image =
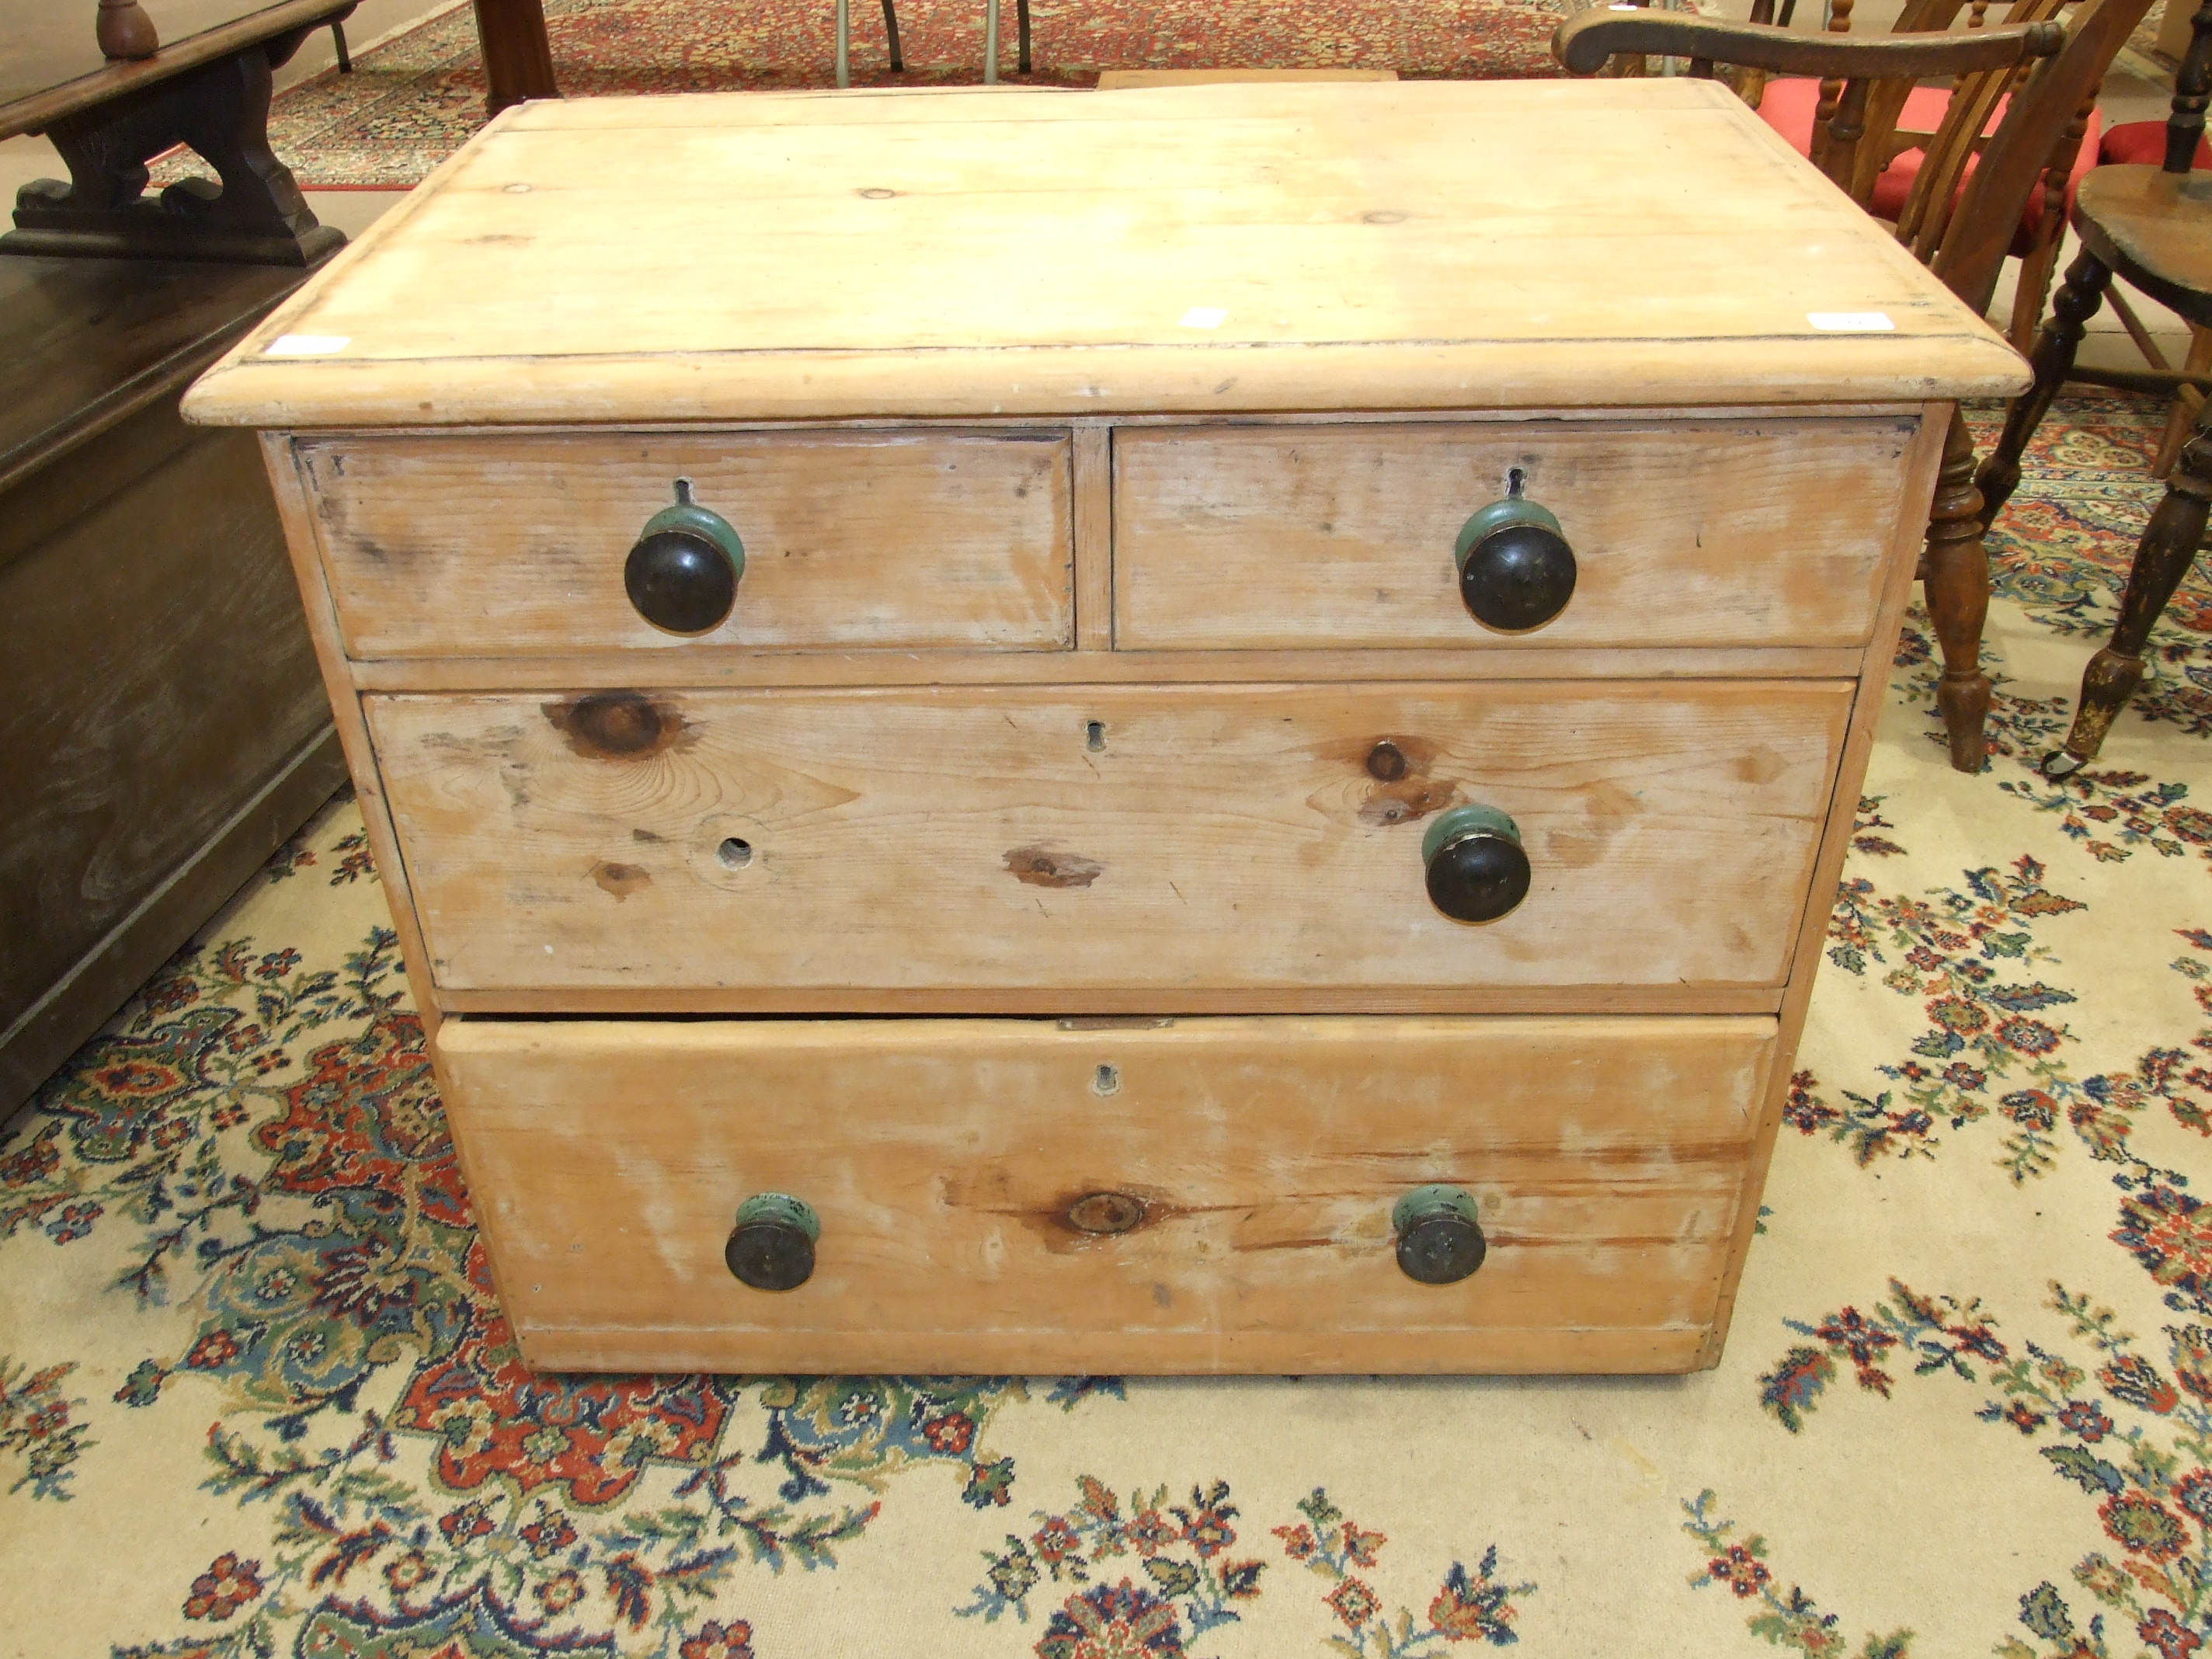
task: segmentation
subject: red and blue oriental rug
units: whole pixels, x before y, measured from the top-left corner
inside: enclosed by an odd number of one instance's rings
[[[49,1085],[0,1146],[0,1654],[196,1656],[1039,1659],[1426,1659],[1510,1646],[1539,1656],[1799,1654],[1811,1659],[2182,1659],[2212,1650],[2212,587],[2192,580],[2158,634],[2155,677],[2093,768],[2061,786],[2039,777],[2152,501],[2156,410],[2113,400],[2061,406],[1997,539],[1996,757],[1975,779],[1946,766],[1924,623],[1905,638],[1729,1348],[1717,1370],[1677,1380],[1202,1380],[534,1376],[520,1367],[495,1300],[354,808],[332,805]]]
[[[1575,0],[1033,0],[1034,73],[1017,74],[1014,0],[1004,0],[1000,74],[1006,83],[1089,88],[1104,69],[1253,67],[1391,69],[1406,77],[1525,78],[1558,74],[1547,42]],[[568,96],[834,87],[834,9],[830,0],[545,0],[549,38],[560,88]],[[277,97],[270,125],[273,146],[305,185],[409,187],[483,124],[485,88],[471,9],[464,3],[356,58],[353,74],[330,71]],[[877,0],[853,0],[853,82],[868,86],[976,83],[982,78],[984,0],[896,0],[905,71],[890,71],[884,15]]]

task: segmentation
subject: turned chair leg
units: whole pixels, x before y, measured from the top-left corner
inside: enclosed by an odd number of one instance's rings
[[[1983,541],[1982,498],[1973,482],[1975,460],[1972,437],[1955,405],[1948,428],[1920,570],[1931,621],[1941,647],[1945,668],[1937,689],[1938,705],[1945,722],[1952,765],[1961,772],[1979,773],[1986,761],[1985,721],[1991,698],[1991,682],[1979,667],[1980,642],[1988,606],[1988,565]]]
[[[2140,684],[2144,672],[2142,653],[2154,623],[2203,546],[2212,497],[2212,399],[2208,399],[2179,454],[2167,492],[2153,515],[2136,555],[2111,642],[2094,655],[2084,675],[2078,708],[2063,749],[2047,757],[2041,765],[2045,775],[2057,780],[2073,774],[2095,757],[2116,716]]]
[[[2011,406],[2001,440],[1974,481],[1983,498],[1984,525],[1992,522],[2017,486],[2023,453],[2071,370],[2087,323],[2100,307],[2112,273],[2086,250],[2074,262],[2053,301],[2051,318],[2040,332],[2033,357],[2033,383]]]

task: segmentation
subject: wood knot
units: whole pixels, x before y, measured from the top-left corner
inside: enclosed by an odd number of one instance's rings
[[[1054,852],[1042,846],[1034,845],[1009,849],[1003,856],[1006,869],[1024,884],[1059,889],[1087,888],[1103,873],[1104,866],[1097,861],[1070,854]]]
[[[1069,1206],[1066,1213],[1068,1224],[1079,1231],[1096,1235],[1110,1235],[1129,1231],[1143,1223],[1146,1212],[1142,1200],[1132,1195],[1115,1192],[1097,1192],[1079,1198]]]
[[[1376,744],[1368,755],[1365,764],[1369,774],[1380,781],[1395,781],[1403,777],[1407,770],[1407,763],[1404,753],[1395,744],[1386,740]]]
[[[569,747],[577,754],[597,758],[631,758],[660,752],[673,744],[685,727],[684,718],[673,705],[635,692],[623,691],[592,695],[543,706],[546,719],[566,737]]]

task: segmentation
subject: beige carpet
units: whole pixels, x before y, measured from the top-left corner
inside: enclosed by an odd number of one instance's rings
[[[1999,757],[1974,780],[1945,767],[1917,629],[1894,683],[1784,1139],[1726,1358],[1716,1371],[1678,1380],[559,1379],[518,1370],[487,1285],[352,808],[331,809],[49,1087],[0,1149],[0,1653],[258,1656],[1023,1656],[1054,1659],[1418,1656],[1516,1642],[1536,1655],[2190,1656],[2212,1638],[2212,1230],[2198,1195],[2212,1124],[2212,589],[2192,584],[2163,633],[2157,681],[2090,775],[2060,790],[2026,764],[2056,735],[2148,505],[2155,410],[2113,402],[2062,409],[2001,544]]]

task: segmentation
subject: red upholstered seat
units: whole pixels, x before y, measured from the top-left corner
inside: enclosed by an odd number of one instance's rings
[[[1767,82],[1758,113],[1801,154],[1809,155],[1820,90],[1818,80],[1782,77]],[[1871,207],[1875,216],[1893,222],[1902,213],[1923,157],[1917,149],[1899,155],[1876,181]],[[1909,94],[1899,125],[1905,129],[1932,132],[1940,125],[1948,104],[1949,92],[1942,88],[1920,88]],[[2069,211],[2081,178],[2099,158],[2100,118],[2093,110],[2069,180],[2066,206]],[[2044,188],[2039,184],[2033,191],[2012,250],[2015,255],[2027,252],[2043,208]],[[2005,111],[2007,100],[2000,100],[1984,131],[1993,134]],[[2155,131],[2162,155],[2164,123],[2139,124]],[[1975,162],[1970,160],[1966,172],[1970,175]]]
[[[2167,123],[2164,121],[2143,121],[2124,124],[2106,132],[2097,150],[2100,165],[2164,165]],[[2194,168],[2212,170],[2212,140],[2200,140],[2193,163]]]

